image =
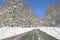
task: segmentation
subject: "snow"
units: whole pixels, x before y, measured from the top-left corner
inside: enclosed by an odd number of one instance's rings
[[[39,29],[50,35],[60,40],[60,28],[58,27],[47,27],[43,28],[43,27]]]
[[[15,8],[16,8],[16,6],[12,6]]]
[[[0,12],[1,15],[3,13],[1,12]]]
[[[0,39],[2,39],[13,36],[24,33],[25,32],[32,30],[34,28],[30,29],[29,28],[25,28],[13,27],[15,28],[7,27],[2,27],[4,28],[0,28]]]
[[[60,40],[60,28],[56,27],[46,27],[34,28],[26,28],[14,27],[3,27],[1,28],[0,29],[0,39],[2,39],[13,36],[17,35],[30,31],[34,29],[39,29],[44,32]]]

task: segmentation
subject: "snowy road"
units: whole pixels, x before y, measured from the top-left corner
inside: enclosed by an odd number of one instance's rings
[[[50,35],[60,40],[60,28],[56,27],[50,27],[46,28],[48,27],[43,28],[43,27],[39,29]]]
[[[2,27],[4,28],[0,28],[0,39],[2,39],[13,36],[24,33],[25,32],[30,31],[34,29],[39,29],[52,36],[60,40],[60,28],[55,28],[57,27],[52,28],[54,27],[50,27],[46,28],[48,27],[35,28],[25,28],[13,27],[14,28],[8,27]]]

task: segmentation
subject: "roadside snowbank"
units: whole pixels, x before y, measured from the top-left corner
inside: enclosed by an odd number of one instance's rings
[[[43,28],[43,27],[39,29],[50,35],[60,40],[60,28],[58,27],[47,27]]]
[[[25,32],[32,31],[30,30],[37,29],[41,29],[39,30],[43,31],[48,34],[58,39],[60,39],[60,28],[56,27],[58,28],[54,27],[46,27],[34,28],[25,28],[15,27],[11,28],[13,27],[4,27],[0,28],[0,39],[2,39],[13,36],[21,34]]]
[[[30,29],[29,28],[25,28],[13,27],[15,28],[7,27],[2,27],[4,28],[0,28],[0,39],[1,39],[13,36],[24,33],[25,32],[32,30],[34,28]]]

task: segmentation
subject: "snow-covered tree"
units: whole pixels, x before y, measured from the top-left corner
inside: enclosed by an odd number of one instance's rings
[[[50,26],[54,26],[52,27],[59,26],[60,26],[60,1],[54,4],[51,4],[48,8],[46,12],[45,19],[49,27]]]
[[[29,6],[27,6],[29,5],[24,2],[27,0],[4,0],[4,2],[5,2],[3,6],[1,6],[0,10],[3,10],[0,12],[2,12],[1,16],[0,20],[1,18],[0,23],[0,24],[4,24],[4,26],[15,27],[13,26],[22,27],[38,27],[43,26],[42,21],[39,17],[35,15],[31,7]],[[43,22],[44,24],[44,21]]]

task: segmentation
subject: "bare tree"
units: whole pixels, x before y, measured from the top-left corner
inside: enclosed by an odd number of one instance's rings
[[[58,1],[57,3],[53,4],[50,5],[46,12],[46,13],[45,17],[47,18],[45,18],[48,25],[49,26],[54,26],[52,27],[56,26],[60,26],[60,5]]]
[[[1,13],[2,17],[2,20],[0,20],[1,24],[4,24],[4,26],[15,27],[13,26],[22,27],[38,27],[39,26],[40,28],[41,24],[41,20],[42,21],[39,17],[34,14],[32,8],[28,6],[25,2],[25,0],[4,0],[5,2],[5,3],[2,7],[1,5],[2,15]],[[44,23],[44,22],[43,21],[43,23]],[[43,25],[42,24],[42,26],[43,26]]]

